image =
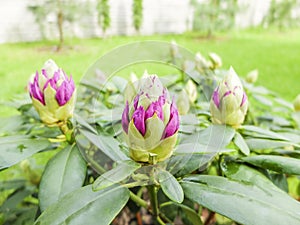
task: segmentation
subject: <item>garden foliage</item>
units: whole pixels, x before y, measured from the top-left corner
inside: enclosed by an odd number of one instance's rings
[[[49,68],[44,83],[31,81],[30,93],[9,103],[21,113],[1,121],[0,182],[1,195],[0,224],[121,224],[120,217],[129,211],[140,213],[143,207],[151,214],[153,224],[191,224],[226,223],[255,224],[300,224],[300,178],[300,112],[294,109],[293,104],[282,99],[275,93],[254,83],[257,78],[257,71],[252,71],[246,80],[239,78],[232,68],[226,69],[221,68],[222,60],[213,52],[208,59],[198,53],[194,55],[174,42],[139,42],[120,47],[105,55],[92,65],[75,90],[71,81],[66,75],[56,79]],[[164,64],[177,68],[179,73],[159,77],[148,75],[116,76],[115,72],[125,67],[146,60]],[[70,104],[69,113],[64,112],[57,122],[46,123],[41,117],[50,103],[55,105],[55,112],[66,104]],[[41,110],[42,99],[49,99],[51,95],[53,100]],[[75,103],[72,96],[78,93],[74,114],[71,105]],[[34,102],[39,98],[39,106]]]

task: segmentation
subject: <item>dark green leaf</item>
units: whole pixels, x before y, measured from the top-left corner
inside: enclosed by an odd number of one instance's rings
[[[0,212],[5,212],[10,213],[10,211],[14,210],[17,206],[19,204],[24,200],[24,198],[32,194],[33,192],[33,190],[22,188],[17,190],[10,195],[2,205],[0,208]]]
[[[35,219],[38,208],[37,204],[36,206],[26,207],[27,208],[23,207],[24,208],[20,210],[21,212],[20,214],[16,215],[15,221],[14,219],[11,224],[16,225],[28,225],[33,224]]]
[[[112,137],[108,136],[104,136],[99,134],[97,135],[85,130],[82,130],[81,128],[80,133],[81,133],[91,142],[96,146],[104,153],[110,158],[115,161],[122,161],[130,159],[120,150],[120,148],[119,143]]]
[[[72,192],[68,194],[60,200],[55,204],[50,207],[42,213],[35,223],[35,225],[41,225],[68,224],[77,225],[90,224],[90,225],[94,224],[109,225],[115,217],[125,205],[129,198],[129,191],[127,188],[119,186],[115,186],[96,192],[92,191],[92,186],[88,185]]]
[[[207,128],[199,132],[184,137],[179,144],[177,149],[175,153],[180,153],[180,155],[176,155],[170,158],[167,162],[168,166],[168,170],[177,177],[179,177],[189,173],[204,166],[218,153],[223,152],[225,148],[231,141],[235,133],[234,129],[228,126],[222,125],[212,125]],[[204,154],[190,154],[195,151],[197,153],[206,153]]]
[[[261,225],[270,224],[274,225],[289,224],[300,224],[300,204],[285,193],[278,189],[270,182],[275,188],[269,189],[267,185],[264,189],[252,183],[248,183],[230,180],[226,178],[216,176],[200,175],[196,175],[189,178],[183,179],[182,186],[186,197],[209,209],[227,217],[239,223],[246,224]]]
[[[248,125],[245,125],[240,128],[246,131],[255,133],[256,135],[255,137],[269,138],[271,139],[287,141],[289,140],[285,137],[272,131],[260,128],[260,127]],[[261,136],[258,136],[259,135]]]
[[[40,138],[34,139],[29,136],[21,135],[17,135],[19,136],[0,137],[0,147],[1,145],[0,154],[0,169],[4,168],[9,167],[17,163],[42,150],[43,150],[48,147],[50,143],[47,139]]]
[[[86,164],[79,151],[75,144],[72,146],[68,146],[55,155],[48,163],[42,176],[39,191],[39,195],[40,207],[42,211],[51,205],[55,203],[64,196],[69,193],[81,187],[84,181],[86,174]]]
[[[25,185],[26,184],[26,180],[9,180],[5,181],[1,181],[0,184],[0,191],[2,191],[12,189],[17,189]]]
[[[182,189],[180,185],[174,176],[167,171],[163,170],[159,170],[161,171],[158,171],[157,177],[163,191],[169,198],[171,200],[175,202],[180,203],[182,202],[184,198],[184,194]]]
[[[181,219],[186,219],[191,223],[189,224],[197,225],[201,225],[203,224],[200,217],[199,216],[193,209],[183,204],[181,204],[174,202],[166,202],[168,203],[164,203],[160,206],[162,210],[166,211],[170,214],[171,213],[170,210],[174,211],[175,210],[181,209],[184,215],[184,218]]]
[[[75,116],[76,122],[82,126],[83,127],[96,134],[97,132],[90,124],[85,121],[82,117],[77,114]]]
[[[234,140],[235,145],[241,150],[241,152],[245,154],[245,155],[249,155],[250,151],[250,150],[247,144],[244,139],[240,134],[241,133],[236,132]]]
[[[291,174],[296,175],[300,175],[300,159],[298,159],[287,157],[282,156],[266,155],[259,155],[255,156],[251,156],[242,159],[246,162],[256,166],[271,170],[281,173]]]
[[[167,165],[167,170],[169,171],[177,177],[181,177],[198,169],[206,166],[210,160],[214,157],[215,154],[183,154],[181,155],[177,155],[173,156],[169,159],[166,161]]]
[[[288,185],[286,176],[284,174],[272,173],[270,174],[269,175],[269,176],[272,182],[278,187],[282,190],[288,193],[289,189],[288,191]]]
[[[5,134],[9,134],[13,132],[18,130],[24,122],[22,117],[18,115],[19,116],[14,116],[6,118],[2,118],[0,121],[0,135]]]
[[[122,181],[128,177],[135,171],[139,168],[141,167],[141,165],[130,160],[126,161],[121,162],[114,168],[98,177],[93,184],[93,187],[94,191],[98,191],[103,189],[114,184]]]
[[[267,149],[278,148],[282,147],[289,146],[292,144],[287,142],[281,141],[272,140],[264,139],[252,138],[250,139],[246,139],[246,142],[250,149],[259,150]]]
[[[221,149],[219,148],[217,149],[207,145],[196,143],[185,143],[181,144],[178,144],[175,150],[174,154],[202,154],[221,153],[234,151],[235,150],[229,149]]]

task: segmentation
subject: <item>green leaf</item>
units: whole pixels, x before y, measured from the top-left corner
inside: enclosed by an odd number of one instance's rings
[[[13,116],[5,118],[2,118],[0,121],[0,135],[5,134],[9,134],[20,129],[20,128],[24,122],[24,118],[23,120],[22,116],[18,115],[19,116]]]
[[[1,206],[0,208],[0,212],[5,212],[9,213],[19,205],[24,199],[26,197],[30,195],[35,191],[29,188],[27,190],[26,188],[22,188],[17,190],[12,194],[11,194]]]
[[[235,151],[232,149],[219,149],[221,148],[216,149],[210,146],[202,144],[196,143],[184,143],[182,144],[178,144],[174,152],[174,154],[204,154],[219,153],[230,152]]]
[[[178,209],[178,208],[182,210],[184,214],[184,218],[181,219],[186,219],[191,223],[189,224],[198,225],[203,225],[203,224],[199,215],[191,208],[183,204],[181,204],[174,202],[167,202],[162,204],[161,203],[160,208],[164,211],[169,212],[170,215],[170,210],[177,211]]]
[[[46,208],[55,203],[64,196],[69,193],[81,187],[85,179],[87,166],[78,149],[75,144],[72,146],[68,146],[55,155],[48,163],[43,173],[39,189],[39,195],[40,207],[43,212]]]
[[[97,135],[85,130],[81,129],[80,128],[80,133],[84,135],[87,139],[100,149],[103,153],[113,160],[116,161],[120,161],[129,160],[129,159],[121,150],[119,144],[113,137],[100,135],[100,134]]]
[[[110,224],[115,217],[121,210],[125,205],[129,198],[129,191],[127,188],[120,186],[116,186],[101,190],[102,191],[95,192],[92,190],[92,186],[88,185],[72,192],[68,194],[60,200],[55,204],[51,206],[42,213],[35,223],[35,225],[70,224],[74,225],[91,224],[97,224],[106,225]]]
[[[171,200],[175,202],[180,203],[182,202],[184,198],[184,194],[182,189],[180,185],[174,176],[167,171],[165,170],[159,170],[157,176],[159,182],[163,191],[169,198]]]
[[[271,173],[269,175],[271,181],[278,187],[282,190],[288,193],[289,191],[287,180],[287,176],[286,178],[285,174]]]
[[[167,170],[169,171],[177,177],[181,177],[194,171],[198,169],[199,168],[206,166],[209,161],[214,157],[214,154],[183,154],[181,155],[177,155],[173,156],[167,160],[166,159],[167,166]]]
[[[298,159],[287,157],[282,156],[266,155],[259,155],[255,156],[251,156],[242,159],[246,162],[256,166],[271,170],[281,173],[283,173],[295,175],[300,175],[300,159]]]
[[[244,139],[241,135],[240,133],[236,132],[234,139],[234,142],[235,144],[241,151],[243,153],[246,155],[249,155],[250,151],[250,150],[247,144]]]
[[[267,98],[264,97],[260,95],[253,94],[252,96],[258,101],[264,105],[270,107],[273,105],[273,102]]]
[[[182,182],[182,186],[186,197],[191,200],[211,210],[227,217],[239,223],[246,224],[264,225],[267,224],[300,224],[300,204],[278,188],[271,184],[263,189],[253,183],[230,180],[224,177],[203,175],[196,175],[184,179]],[[268,189],[270,186],[274,186],[272,189]]]
[[[23,180],[19,179],[21,180],[5,180],[0,182],[0,192],[5,191],[3,190],[15,189],[22,188],[20,187],[25,186],[26,182],[26,180]]]
[[[85,128],[94,133],[97,133],[97,131],[87,122],[79,115],[77,114],[75,114],[75,118],[77,123],[81,126]]]
[[[24,207],[19,210],[13,218],[12,219],[11,217],[12,221],[5,221],[9,223],[7,224],[20,225],[26,225],[33,224],[38,210],[38,206],[36,205],[34,206]],[[17,218],[14,218],[15,217]]]
[[[49,146],[50,142],[46,139],[42,138],[38,138],[34,139],[32,137],[24,135],[15,135],[17,136],[1,137],[0,138],[0,147],[1,145],[0,154],[0,169],[6,168],[11,166],[23,160],[40,151],[45,149]]]
[[[120,163],[114,168],[98,177],[93,184],[93,189],[94,191],[98,191],[106,188],[114,184],[122,181],[128,177],[135,171],[139,168],[141,167],[141,165],[130,160],[126,161],[123,161]]]
[[[249,132],[253,132],[255,135],[255,137],[268,138],[278,140],[288,141],[289,140],[285,137],[279,134],[272,131],[260,128],[260,127],[248,125],[245,125],[240,128],[241,129]]]
[[[195,210],[192,209],[185,205],[181,204],[177,204],[182,210],[184,212],[185,216],[186,217],[182,219],[188,219],[188,221],[193,222],[190,224],[197,225],[201,225],[203,224],[200,217],[195,211]]]
[[[181,155],[176,155],[167,160],[168,170],[177,177],[179,177],[189,173],[207,164],[217,153],[224,152],[225,147],[230,143],[235,133],[235,130],[229,126],[221,125],[212,125],[207,128],[199,132],[184,137],[179,144],[175,152],[176,153]],[[190,154],[193,153],[206,153],[204,154]]]
[[[292,145],[290,144],[292,143],[281,141],[271,140],[265,139],[253,138],[249,138],[251,139],[246,139],[246,142],[250,149],[260,150],[269,149],[278,148],[288,146]],[[294,146],[298,146],[296,145],[294,144]]]

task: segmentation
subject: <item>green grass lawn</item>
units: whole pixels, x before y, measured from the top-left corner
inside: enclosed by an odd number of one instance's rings
[[[267,31],[250,31],[234,32],[220,35],[210,40],[202,39],[198,33],[189,33],[182,35],[158,35],[142,37],[141,36],[127,37],[112,37],[104,39],[67,39],[66,46],[61,52],[52,51],[56,42],[50,41],[46,41],[30,43],[4,44],[0,45],[0,101],[6,101],[13,97],[14,94],[19,94],[25,92],[27,83],[31,74],[40,69],[46,59],[51,58],[55,60],[68,74],[72,74],[77,83],[90,65],[103,55],[118,46],[135,41],[144,40],[156,40],[169,41],[174,40],[180,45],[195,53],[199,51],[205,56],[211,51],[215,52],[221,56],[223,60],[224,68],[228,68],[231,64],[240,76],[245,76],[251,69],[258,69],[260,73],[258,83],[278,92],[283,97],[288,100],[293,100],[300,91],[299,85],[300,77],[300,31],[279,32],[275,31],[268,32]],[[11,110],[1,106],[0,111],[0,116],[6,116],[11,114]],[[155,72],[160,75],[160,71],[153,71],[152,67],[151,73]]]

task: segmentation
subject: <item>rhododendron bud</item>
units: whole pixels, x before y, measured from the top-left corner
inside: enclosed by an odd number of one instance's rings
[[[65,122],[68,118],[72,117],[74,109],[75,104],[76,92],[75,85],[71,76],[69,79],[62,69],[59,68],[53,60],[47,60],[44,66],[39,74],[38,70],[32,80],[28,85],[29,91],[32,101],[34,107],[37,111],[42,121],[46,124],[50,126],[54,126],[61,122]]]
[[[178,110],[179,114],[182,115],[186,115],[188,112],[190,108],[189,96],[188,95],[185,90],[180,91],[177,97],[176,103]]]
[[[230,68],[227,75],[225,77],[214,91],[210,103],[210,107],[212,122],[216,124],[227,124],[232,126],[237,127],[243,123],[248,107],[248,100],[246,94],[243,89],[243,87],[239,78],[233,69],[234,68]]]
[[[197,97],[198,93],[196,84],[190,79],[189,79],[186,84],[185,86],[185,90],[187,94],[190,101],[190,102],[194,103],[197,99]]]
[[[206,69],[211,67],[211,62],[205,59],[201,54],[202,53],[197,52],[195,56],[195,60],[197,69],[200,70]]]
[[[293,103],[295,111],[300,111],[300,93],[295,99]]]
[[[170,50],[172,58],[173,57],[177,57],[179,53],[178,45],[177,45],[176,41],[172,40],[171,42],[171,46]]]
[[[213,69],[218,68],[222,66],[222,61],[220,57],[220,56],[215,53],[209,53],[209,57],[212,63],[212,67]]]
[[[171,156],[177,139],[177,134],[179,126],[179,118],[178,111],[174,102],[170,102],[167,90],[163,86],[159,79],[156,75],[150,75],[147,77],[140,80],[139,90],[133,101],[130,104],[127,100],[122,116],[122,125],[130,151],[131,158],[139,162],[149,162],[150,156],[156,155],[156,161],[162,161]]]
[[[256,69],[251,71],[247,74],[247,75],[245,79],[248,83],[255,83],[257,81],[258,75],[258,70]]]

